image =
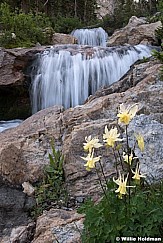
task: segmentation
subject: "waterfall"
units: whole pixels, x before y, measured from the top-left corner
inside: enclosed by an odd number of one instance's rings
[[[17,125],[21,125],[19,124],[23,121],[19,119],[14,119],[16,120],[4,121],[0,121],[0,132],[1,132],[10,128],[13,128],[19,126]]]
[[[50,48],[38,55],[37,59],[33,67],[32,80],[32,87],[31,91],[33,112],[34,113],[41,109],[47,108],[56,104],[62,105],[67,108],[82,104],[86,100],[89,95],[94,94],[96,90],[103,86],[107,86],[118,80],[129,70],[131,65],[138,60],[151,55],[151,48],[143,45],[116,47],[109,47],[105,48],[101,47],[96,47],[73,45],[62,46],[61,44]]]
[[[108,35],[103,28],[99,27],[100,28],[86,29],[77,29],[75,30],[70,34],[77,38],[79,46],[80,45],[86,45],[97,46],[101,46],[105,47],[106,46],[106,42],[108,37]]]

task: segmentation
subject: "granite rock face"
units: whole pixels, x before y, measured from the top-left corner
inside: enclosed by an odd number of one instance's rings
[[[0,83],[0,87],[5,86],[3,87],[10,86],[18,86],[23,85],[23,83],[25,80],[25,76],[23,72],[23,71],[35,57],[35,54],[45,49],[45,47],[36,47],[32,48],[20,48],[8,49],[0,48],[0,77],[1,75]]]
[[[29,216],[27,211],[31,209],[35,204],[35,200],[31,197],[26,197],[26,196],[22,191],[21,187],[14,187],[7,183],[0,177],[0,199],[1,197],[0,204],[0,242],[3,243],[14,243],[19,242],[21,243],[26,242],[30,242],[31,237],[35,228],[35,224],[31,219]],[[21,226],[21,231],[20,228],[20,224]],[[24,229],[23,231],[22,233],[22,229]],[[18,240],[19,238],[19,241],[15,241]]]
[[[108,14],[111,15],[115,12],[114,11],[116,5],[116,1],[112,0],[97,0],[97,11],[96,9],[97,16],[100,20],[101,19],[106,15]]]
[[[145,150],[142,154],[138,149],[135,154],[140,158],[142,172],[149,174],[149,179],[162,179],[163,165],[162,133],[163,129],[163,83],[159,78],[159,70],[161,66],[153,57],[149,61],[135,64],[129,72],[119,81],[109,86],[97,91],[94,96],[90,96],[84,105],[79,106],[65,110],[60,106],[55,106],[41,111],[30,117],[17,127],[0,133],[0,174],[3,180],[7,181],[14,186],[20,186],[24,181],[33,183],[42,178],[44,165],[49,163],[48,153],[51,152],[50,142],[53,137],[56,148],[62,150],[65,158],[64,164],[64,168],[67,186],[70,195],[77,199],[84,198],[91,195],[94,200],[98,200],[101,194],[97,176],[93,170],[89,172],[85,170],[84,162],[81,157],[86,155],[83,150],[83,144],[85,137],[90,135],[99,137],[101,141],[105,125],[111,128],[116,122],[117,109],[120,103],[131,104],[139,103],[139,111],[129,126],[129,134],[132,135],[137,131],[141,132],[145,140]],[[80,242],[79,235],[75,227],[75,223],[82,229],[83,216],[77,215],[75,211],[56,210],[52,209],[38,218],[36,225],[36,232],[32,243],[38,243],[49,242],[54,242],[56,236],[62,242]],[[12,239],[29,239],[33,228],[30,224],[20,224],[21,226],[13,226],[13,230],[3,237],[2,242]],[[107,177],[115,176],[114,158],[111,150],[101,147],[96,154],[103,156],[101,160]],[[130,145],[134,141],[130,139]]]
[[[58,33],[54,33],[53,35],[51,44],[53,45],[58,44],[77,44],[77,39],[74,37],[70,35],[66,34]]]
[[[48,243],[52,243],[56,241],[57,238],[57,242],[68,243],[79,243],[81,242],[80,237],[80,231],[82,230],[84,217],[83,215],[79,214],[74,210],[72,211],[68,211],[60,209],[52,209],[48,211],[46,211],[37,219],[36,226],[36,231],[32,243],[41,243],[45,242]]]
[[[156,45],[158,41],[155,36],[155,31],[157,28],[162,26],[161,21],[160,21],[153,23],[148,23],[143,19],[135,17],[137,16],[132,16],[129,21],[128,25],[127,25],[123,28],[114,32],[112,36],[108,38],[107,46],[111,46],[127,44],[136,45],[141,43],[142,44],[149,44]]]
[[[132,69],[124,78],[107,88],[98,91],[95,95],[90,97],[84,105],[69,109],[64,111],[62,107],[56,106],[40,111],[29,118],[16,128],[0,133],[0,175],[12,184],[19,185],[26,181],[33,183],[42,177],[42,167],[49,162],[48,154],[50,151],[50,141],[53,137],[57,149],[61,149],[65,157],[64,169],[67,182],[71,193],[76,196],[89,195],[95,195],[98,188],[96,175],[92,172],[87,172],[84,167],[84,162],[80,157],[84,156],[83,147],[83,143],[87,135],[98,136],[102,141],[102,135],[105,125],[112,126],[115,122],[118,107],[120,103],[132,104],[139,103],[139,111],[136,119],[141,115],[149,116],[150,122],[154,121],[158,122],[161,127],[162,121],[163,98],[162,87],[163,83],[159,79],[158,71],[161,65],[156,61],[151,58],[151,61],[134,65]],[[99,154],[103,154],[102,162],[108,175],[115,173],[115,169],[113,165],[113,155],[103,147],[99,149]],[[154,164],[156,167],[162,163],[161,157],[158,156]],[[147,161],[151,159],[151,155],[147,150]],[[156,168],[152,170],[154,174]],[[162,148],[158,145],[158,149]],[[158,144],[161,143],[158,139]]]
[[[163,177],[163,148],[161,145],[161,141],[163,134],[163,124],[158,122],[152,115],[146,115],[142,114],[137,117],[130,123],[129,130],[129,134],[137,133],[141,133],[143,135],[145,143],[145,149],[143,153],[141,153],[139,149],[135,149],[136,157],[137,155],[140,160],[141,170],[146,172],[147,176],[147,180],[148,179],[150,183],[154,181],[156,181]],[[133,145],[133,141],[131,140],[130,142],[132,146]],[[159,163],[157,162],[160,161]]]
[[[70,135],[65,138],[63,146],[63,150],[66,158],[65,165],[65,172],[67,176],[67,180],[69,184],[73,194],[78,195],[84,194],[85,195],[91,194],[92,195],[97,193],[96,189],[98,188],[96,184],[97,178],[93,172],[86,172],[83,168],[83,161],[79,158],[84,155],[82,145],[84,141],[84,137],[92,134],[92,136],[98,136],[102,141],[102,133],[104,132],[104,128],[107,123],[110,128],[115,123],[117,108],[120,103],[130,104],[139,103],[139,111],[137,117],[134,119],[142,119],[142,115],[147,115],[150,123],[157,122],[161,128],[163,122],[162,111],[163,96],[162,87],[163,83],[159,80],[157,71],[159,70],[160,64],[153,62],[142,63],[134,66],[131,72],[123,79],[106,89],[99,91],[93,96],[90,99],[84,106],[74,108],[68,123],[68,128],[72,127],[72,121],[73,123],[73,128]],[[146,147],[146,161],[154,161],[150,165],[153,176],[157,175],[158,168],[162,167],[163,160],[162,155],[162,148],[158,145],[162,142],[158,139],[155,140],[159,143],[151,146],[157,146],[157,151],[158,155],[153,156]],[[101,148],[97,154],[102,155],[102,162],[106,171],[107,171],[108,176],[115,172],[115,168],[113,166],[113,156],[111,152]],[[159,130],[156,126],[152,127],[156,129],[153,133],[158,134]],[[161,170],[157,177],[162,178]],[[68,117],[68,110],[64,112],[64,115],[67,111],[66,120]],[[146,137],[146,141],[151,141],[149,137]],[[130,84],[130,88],[127,88],[127,83]],[[143,126],[147,127],[144,123],[141,129],[143,129]],[[152,145],[148,144],[148,148]],[[147,136],[150,136],[150,131]],[[126,83],[124,87],[124,82]]]
[[[55,107],[41,111],[26,120],[19,126],[15,129],[10,129],[0,133],[0,137],[2,138],[1,143],[3,144],[1,148],[0,159],[0,170],[3,177],[5,179],[12,184],[19,185],[26,181],[32,182],[36,181],[41,177],[43,172],[42,169],[44,165],[48,163],[48,152],[50,152],[50,146],[49,141],[54,137],[57,145],[59,146],[61,143],[61,128],[62,130],[60,114],[62,111],[62,107]],[[12,140],[10,139],[12,135]]]

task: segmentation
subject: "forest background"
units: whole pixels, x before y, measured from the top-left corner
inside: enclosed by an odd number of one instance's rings
[[[159,11],[161,14],[155,17],[160,19],[163,11],[163,0],[149,0],[151,1],[143,0],[138,1],[128,0],[115,0],[114,2],[110,1],[111,7],[114,11],[112,13],[108,11],[108,14],[100,19],[97,16],[99,6],[97,0],[31,0],[8,0],[4,1],[2,0],[0,6],[0,45],[7,48],[22,47],[27,47],[34,46],[38,41],[41,45],[48,44],[51,37],[54,32],[69,34],[73,30],[77,28],[94,27],[102,26],[109,34],[112,34],[115,29],[120,28],[126,25],[130,17],[134,15],[138,17],[142,16],[150,18],[154,14]]]

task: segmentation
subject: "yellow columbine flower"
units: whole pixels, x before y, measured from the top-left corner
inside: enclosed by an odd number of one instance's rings
[[[90,153],[86,156],[88,157],[80,157],[84,160],[88,162],[83,166],[86,166],[86,170],[90,171],[88,170],[95,168],[95,163],[99,161],[101,156],[93,158],[94,153],[94,149],[90,155]]]
[[[138,110],[138,105],[136,104],[131,106],[125,107],[125,105],[124,104],[120,104],[119,113],[117,115],[119,118],[118,122],[121,124],[123,124],[128,125],[133,118],[136,114],[136,113]]]
[[[139,149],[143,152],[144,150],[144,139],[142,135],[140,134],[135,134],[136,139],[138,144]]]
[[[134,175],[132,178],[136,180],[140,180],[141,177],[145,178],[146,177],[145,174],[140,174],[140,172],[139,163],[137,163],[136,167],[135,172],[132,170],[131,170]]]
[[[119,198],[122,199],[122,196],[126,194],[127,194],[127,187],[135,187],[133,186],[127,186],[128,175],[129,175],[128,173],[126,177],[124,180],[124,175],[121,176],[120,171],[119,173],[119,177],[116,181],[113,177],[113,182],[114,182],[119,186],[117,190],[114,192],[119,193]]]
[[[86,143],[83,143],[84,147],[83,145],[85,151],[89,151],[89,153],[91,153],[93,148],[98,148],[102,146],[99,142],[99,139],[97,138],[92,138],[91,140],[91,135],[87,137],[85,137],[85,139]]]
[[[134,157],[132,151],[131,154],[128,156],[129,155],[124,152],[123,153],[123,158],[125,162],[130,164],[131,165],[134,158],[138,158],[136,157]]]
[[[105,134],[103,134],[104,143],[105,142],[106,142],[108,146],[114,147],[115,142],[117,141],[121,141],[123,140],[119,138],[120,134],[119,132],[118,134],[118,131],[116,127],[111,129],[109,132],[107,126],[105,126]]]

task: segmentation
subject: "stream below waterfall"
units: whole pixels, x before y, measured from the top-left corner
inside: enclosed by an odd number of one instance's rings
[[[17,119],[13,120],[7,121],[0,121],[0,132],[4,132],[3,131],[8,129],[11,128],[17,127],[22,121],[23,120]]]

